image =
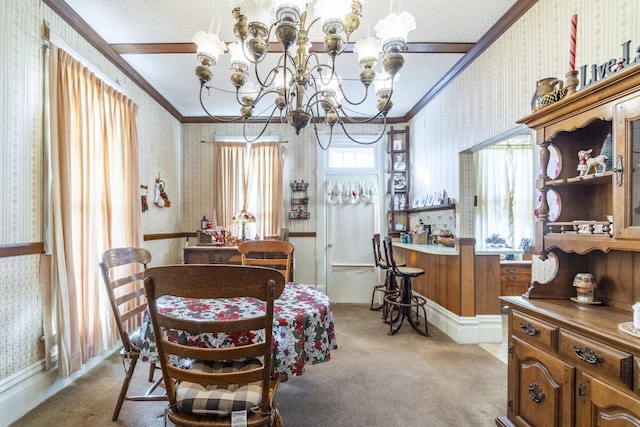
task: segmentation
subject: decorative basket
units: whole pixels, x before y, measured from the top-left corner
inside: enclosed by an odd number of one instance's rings
[[[417,244],[427,244],[428,242],[428,233],[424,232],[420,234],[413,234],[412,239],[412,243]]]
[[[562,99],[566,96],[568,88],[564,88],[560,89],[556,89],[540,98],[538,101],[539,109],[550,105]]]

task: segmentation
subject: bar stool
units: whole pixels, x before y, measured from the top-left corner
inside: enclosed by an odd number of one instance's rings
[[[382,256],[382,253],[380,249],[380,233],[375,233],[372,239],[373,253],[375,266],[385,271],[385,283],[374,286],[372,293],[370,310],[383,310],[382,318],[386,319],[387,315],[386,310],[387,306],[384,300],[384,296],[399,292],[393,271]],[[382,293],[383,300],[382,304],[374,305],[375,297],[377,293]],[[400,266],[404,266],[404,264],[397,264]]]
[[[387,265],[393,271],[393,275],[401,278],[401,284],[398,292],[388,294],[384,296],[385,304],[388,306],[385,321],[390,314],[389,324],[390,326],[389,335],[394,335],[401,327],[405,318],[418,333],[425,336],[429,336],[426,309],[425,307],[427,302],[426,298],[416,294],[412,291],[411,278],[417,277],[426,273],[423,269],[403,266],[398,266],[393,255],[392,242],[391,237],[384,237],[384,248]],[[420,327],[420,322],[419,315],[421,311],[424,319],[424,332]],[[415,308],[415,320],[412,316],[412,309]]]

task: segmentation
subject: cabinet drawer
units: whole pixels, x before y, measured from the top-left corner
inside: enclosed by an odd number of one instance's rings
[[[631,354],[619,350],[602,343],[597,342],[577,334],[563,330],[560,330],[559,353],[565,357],[568,362],[573,364],[578,367],[600,375],[626,387],[631,389],[633,384],[632,375],[633,358]]]
[[[513,309],[511,324],[512,334],[517,336],[527,343],[537,346],[544,346],[549,348],[555,350],[557,342],[559,329],[557,326],[541,320],[533,318]]]
[[[530,270],[524,270],[518,267],[506,267],[501,269],[501,282],[522,282],[529,283],[531,278]]]

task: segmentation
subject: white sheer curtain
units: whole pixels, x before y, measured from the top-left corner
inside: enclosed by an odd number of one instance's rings
[[[522,238],[533,238],[533,150],[531,144],[501,144],[477,152],[474,157],[476,174],[476,188],[477,204],[475,218],[475,236],[478,244],[484,244],[486,239],[496,233],[506,240],[507,246],[518,247]]]

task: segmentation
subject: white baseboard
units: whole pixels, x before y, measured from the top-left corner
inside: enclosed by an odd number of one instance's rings
[[[456,315],[437,304],[432,301],[428,300],[427,305],[427,315],[429,322],[442,331],[458,343],[463,344],[496,343],[502,342],[503,335],[502,330],[502,316],[498,314],[494,315],[479,315],[472,317],[463,317]]]
[[[120,349],[118,347],[93,358],[86,363],[80,371],[74,373],[71,377],[63,379],[58,377],[57,363],[50,371],[44,371],[44,361],[37,362],[3,380],[0,384],[0,412],[2,416],[0,420],[0,427],[5,427],[16,421],[38,405],[72,383],[91,369]]]

